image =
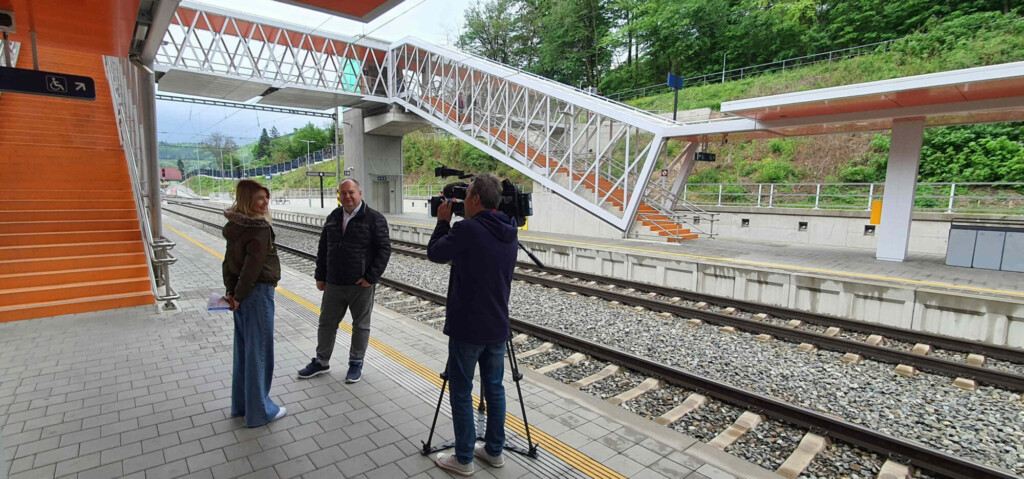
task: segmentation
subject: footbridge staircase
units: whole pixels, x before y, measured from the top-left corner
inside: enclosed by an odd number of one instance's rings
[[[491,60],[412,38],[388,44],[376,40],[306,33],[304,28],[184,1],[178,9],[155,60],[162,75],[161,90],[200,81],[209,82],[208,96],[239,101],[260,97],[259,103],[314,107],[320,105],[362,107],[383,103],[397,104],[505,163],[554,192],[624,232],[679,241],[698,237],[691,216],[674,212],[674,202],[650,180],[680,124],[658,116]]]

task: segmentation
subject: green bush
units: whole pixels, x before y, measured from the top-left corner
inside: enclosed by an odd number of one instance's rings
[[[778,155],[784,158],[791,159],[794,153],[797,141],[793,139],[784,139],[778,138],[769,140],[768,148],[771,153]]]
[[[688,179],[688,183],[722,183],[722,177],[718,168],[707,168],[698,172],[692,173]]]
[[[798,178],[798,173],[791,163],[787,161],[770,158],[766,158],[756,165],[758,169],[755,181],[761,183],[782,183],[791,181]]]

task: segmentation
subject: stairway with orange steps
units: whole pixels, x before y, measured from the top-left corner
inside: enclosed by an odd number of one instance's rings
[[[679,242],[698,238],[697,234],[679,224],[649,205],[641,201],[637,214],[637,222],[650,229],[651,233],[664,237],[670,242]],[[515,154],[531,160],[534,164],[546,168],[556,168],[555,172],[569,176],[570,172],[565,166],[559,166],[557,161],[548,157],[514,135],[498,128],[488,128],[489,133],[501,143],[509,147]],[[610,193],[604,203],[621,211],[626,207],[623,199],[626,195],[622,188],[616,188],[612,182],[595,173],[585,175],[575,172],[571,173],[574,185],[580,183],[591,192],[597,192],[600,198]],[[440,99],[431,97],[423,100],[438,109],[438,113],[448,118],[445,119],[462,125],[468,121],[469,114],[459,115],[456,109],[450,104]]]
[[[118,133],[108,85],[100,55],[41,47],[39,51],[40,69],[93,77],[97,86],[96,102],[5,93],[0,99],[0,281],[0,322],[154,304],[148,261],[137,216],[132,187]]]

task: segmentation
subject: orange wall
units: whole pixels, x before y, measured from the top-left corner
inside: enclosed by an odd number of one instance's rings
[[[12,36],[12,40],[22,42],[23,46],[19,58],[19,67],[31,67],[30,30],[36,30],[38,45],[63,49],[123,57],[127,56],[140,0],[0,0],[0,9],[14,11],[17,32]]]

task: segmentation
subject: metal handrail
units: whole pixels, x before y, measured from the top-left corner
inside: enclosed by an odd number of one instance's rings
[[[0,36],[0,66],[14,67],[16,66],[19,55],[21,43],[8,40],[4,40]],[[7,56],[9,50],[10,56],[9,62]]]
[[[165,303],[165,309],[174,309],[172,301],[181,297],[171,286],[170,268],[177,260],[170,252],[176,244],[165,237],[154,238],[145,203],[138,168],[138,161],[141,156],[141,146],[139,142],[141,131],[138,110],[132,101],[138,94],[137,89],[132,89],[130,85],[139,80],[128,60],[108,56],[104,56],[104,67],[111,91],[113,108],[118,129],[119,139],[124,150],[137,214],[139,218],[146,250],[150,260],[147,264],[150,275],[151,288],[156,299]],[[163,293],[158,292],[160,287],[165,288]]]
[[[881,200],[884,192],[885,183],[689,183],[684,186],[679,199],[698,205],[711,206],[741,206],[852,210],[869,210],[873,201]],[[930,182],[917,184],[919,192],[914,196],[918,203],[927,203],[914,208],[919,211],[954,213],[959,211],[1024,214],[1024,182]],[[992,195],[969,194],[968,187],[1013,189],[1020,192],[1010,196],[1006,194]],[[799,189],[805,187],[813,192],[792,192],[784,190]],[[936,189],[948,190],[948,193],[938,194],[927,192]],[[977,203],[974,207],[960,206],[964,201]],[[845,204],[830,204],[829,200],[845,200]],[[985,203],[1003,203],[1008,205],[1003,208]],[[828,192],[837,189],[852,189],[848,192]],[[728,187],[737,187],[743,191],[727,191]],[[802,197],[803,202],[785,201]],[[713,198],[700,200],[693,197]]]
[[[711,238],[715,236],[713,229],[719,213],[709,212],[694,204],[681,200],[676,202],[676,208],[672,208],[670,199],[673,195],[671,191],[652,181],[648,185],[644,200],[646,204],[653,207],[662,215],[666,216],[674,222],[688,225],[699,232]],[[706,221],[709,225],[706,230],[700,225]],[[638,211],[638,216],[646,218],[646,214]],[[679,206],[687,212],[683,213],[678,211]]]
[[[883,41],[820,53],[784,59],[777,61],[731,69],[702,75],[684,78],[684,85],[718,83],[779,70],[785,70],[788,64],[792,66],[803,66],[846,59],[865,54],[864,50],[876,49],[881,46],[887,48],[898,39]],[[657,84],[611,94],[608,98],[620,101],[646,96],[670,89],[666,84]],[[803,60],[822,57],[822,59],[808,62]],[[712,81],[716,78],[720,81]]]
[[[504,79],[510,79],[514,76],[521,75],[542,81],[550,87],[569,91],[575,94],[583,95],[590,99],[599,101],[613,108],[625,110],[630,113],[641,115],[649,120],[655,121],[667,125],[676,125],[675,121],[655,115],[648,111],[570,85],[553,80],[517,67],[500,63],[475,53],[449,48],[424,41],[415,37],[409,37],[391,44],[390,48],[392,52],[403,45],[408,44],[421,48],[428,45],[430,49],[442,50],[453,60],[461,62],[469,58],[483,62],[494,68],[508,70],[510,74],[500,77]],[[568,99],[562,98],[566,101],[573,101]],[[461,54],[462,58],[458,58]]]

